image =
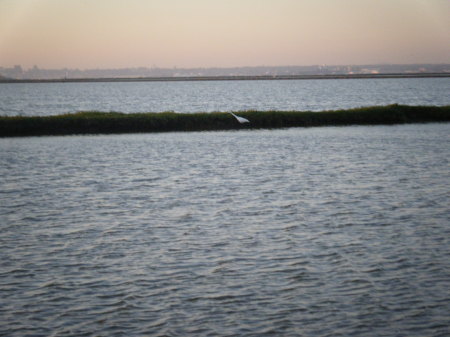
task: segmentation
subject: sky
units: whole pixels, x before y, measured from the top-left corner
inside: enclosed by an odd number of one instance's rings
[[[0,0],[0,66],[7,67],[19,65],[27,69],[35,65],[41,68],[80,68],[168,67],[173,68],[306,65],[450,63],[450,0],[444,0]]]

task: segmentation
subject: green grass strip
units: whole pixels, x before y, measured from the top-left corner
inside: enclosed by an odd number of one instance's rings
[[[251,123],[240,124],[231,114],[225,112],[209,113],[175,113],[171,112],[155,113],[136,113],[128,114],[113,112],[81,112],[70,114],[51,116],[32,116],[28,117],[20,116],[0,116],[0,137],[87,134],[149,133],[151,132],[188,131],[199,131],[245,129],[328,126],[359,125],[382,125],[410,123],[450,122],[450,106],[408,106],[395,104],[386,106],[380,106],[343,110],[315,112],[287,111],[246,111],[236,112],[237,115],[247,118]]]

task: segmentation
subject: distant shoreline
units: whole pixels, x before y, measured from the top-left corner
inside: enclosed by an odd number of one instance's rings
[[[1,78],[0,83],[54,83],[87,82],[155,82],[190,81],[232,81],[277,80],[304,80],[327,79],[378,79],[401,78],[450,78],[450,73],[382,73],[378,74],[342,74],[320,75],[269,75],[247,76],[203,76],[159,77],[116,77],[94,78],[71,78],[49,79],[19,79]]]

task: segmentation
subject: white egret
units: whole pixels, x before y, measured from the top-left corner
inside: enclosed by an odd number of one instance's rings
[[[237,116],[232,112],[228,112],[231,114],[239,121],[239,123],[248,123],[251,122],[247,119],[239,116]]]

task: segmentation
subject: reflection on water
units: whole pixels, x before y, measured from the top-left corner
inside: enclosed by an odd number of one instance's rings
[[[10,84],[0,83],[0,115],[53,115],[86,110],[133,112],[151,112],[172,111],[185,113],[198,112],[254,110],[285,110],[316,111],[344,109],[366,106],[396,104],[415,105],[450,105],[450,97],[448,93],[450,78],[405,78],[401,79],[306,80],[240,81],[156,82],[71,83],[46,83]]]
[[[0,335],[15,336],[145,335],[172,336],[242,335],[329,336],[443,336],[448,334],[450,303],[450,226],[450,165],[450,124],[294,129],[271,131],[176,133],[141,135],[0,139],[0,318]]]

